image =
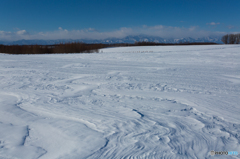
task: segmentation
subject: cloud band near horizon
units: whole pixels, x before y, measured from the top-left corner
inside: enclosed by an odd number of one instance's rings
[[[79,30],[70,30],[62,29],[60,26],[57,30],[53,31],[45,32],[30,33],[25,30],[19,30],[15,32],[5,31],[0,31],[0,40],[3,41],[15,41],[24,39],[27,40],[46,40],[69,39],[74,39],[72,40],[81,39],[87,39],[98,40],[110,38],[123,38],[127,36],[131,36],[142,35],[152,36],[164,38],[172,38],[176,39],[189,37],[194,38],[199,38],[211,36],[221,36],[227,33],[223,32],[212,32],[199,29],[200,28],[196,26],[188,27],[190,28],[179,27],[165,26],[161,25],[153,26],[147,26],[145,25],[140,27],[130,28],[124,27],[116,30],[110,31],[99,31],[92,28],[85,29]]]

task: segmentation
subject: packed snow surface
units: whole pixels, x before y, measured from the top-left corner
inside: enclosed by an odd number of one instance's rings
[[[209,151],[240,151],[240,45],[214,45],[212,46],[165,46],[109,48],[100,50],[100,53],[86,54],[25,55],[14,55],[0,54],[0,158],[9,159],[17,158],[24,159],[63,159],[67,158],[74,159],[88,158],[92,159],[123,158],[206,158],[239,158],[240,155],[219,155],[211,156]]]

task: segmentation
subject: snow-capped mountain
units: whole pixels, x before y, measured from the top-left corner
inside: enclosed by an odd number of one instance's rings
[[[189,42],[209,42],[222,43],[221,38],[222,37],[213,37],[195,38],[190,38],[192,37],[176,39],[174,38],[169,38],[167,39],[159,37],[149,36],[140,35],[138,36],[128,36],[124,38],[120,39],[115,38],[102,40],[98,40],[102,43],[133,43],[137,41],[153,42],[160,43],[172,43]],[[90,41],[86,41],[90,43],[91,43],[91,39]]]
[[[24,40],[26,39],[15,41],[0,41],[0,44],[9,45],[15,44],[20,45],[32,45],[36,44],[41,45],[50,45],[62,43],[73,42],[96,43],[103,43],[107,44],[116,43],[133,43],[139,41],[151,42],[162,43],[172,43],[191,42],[209,42],[222,43],[221,38],[222,37],[214,37],[194,38],[190,38],[192,37],[184,38],[178,38],[180,39],[172,38],[167,38],[169,39],[158,37],[141,35],[137,35],[139,36],[129,36],[122,38],[111,38],[99,40],[87,39],[79,39],[75,40],[71,39],[67,39],[49,40]]]

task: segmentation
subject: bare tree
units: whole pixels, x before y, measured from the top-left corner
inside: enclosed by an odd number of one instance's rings
[[[221,40],[224,44],[228,44],[228,36],[230,35],[227,34],[223,36]]]
[[[240,44],[240,34],[236,34],[236,44]]]
[[[227,34],[222,37],[221,41],[226,44],[240,44],[240,33],[238,34]]]
[[[235,42],[235,35],[234,34],[230,34],[229,37],[229,44],[234,44]]]

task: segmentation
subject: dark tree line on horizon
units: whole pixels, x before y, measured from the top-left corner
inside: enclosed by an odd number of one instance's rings
[[[105,47],[105,45],[103,44],[89,44],[74,42],[75,43],[70,43],[51,45],[0,45],[0,53],[19,54],[48,54],[67,53],[89,53],[98,52],[98,50]]]
[[[224,44],[240,44],[240,33],[238,34],[227,34],[222,37],[222,39],[221,39]]]
[[[99,52],[99,49],[110,47],[114,47],[135,46],[162,46],[183,45],[214,45],[217,43],[210,43],[206,42],[202,43],[197,42],[193,43],[188,42],[180,43],[161,43],[151,42],[139,41],[141,42],[129,43],[125,43],[105,44],[98,43],[96,44],[89,44],[77,42],[61,44],[49,45],[1,45],[0,43],[0,53],[15,54],[48,54],[69,53],[90,53]]]

